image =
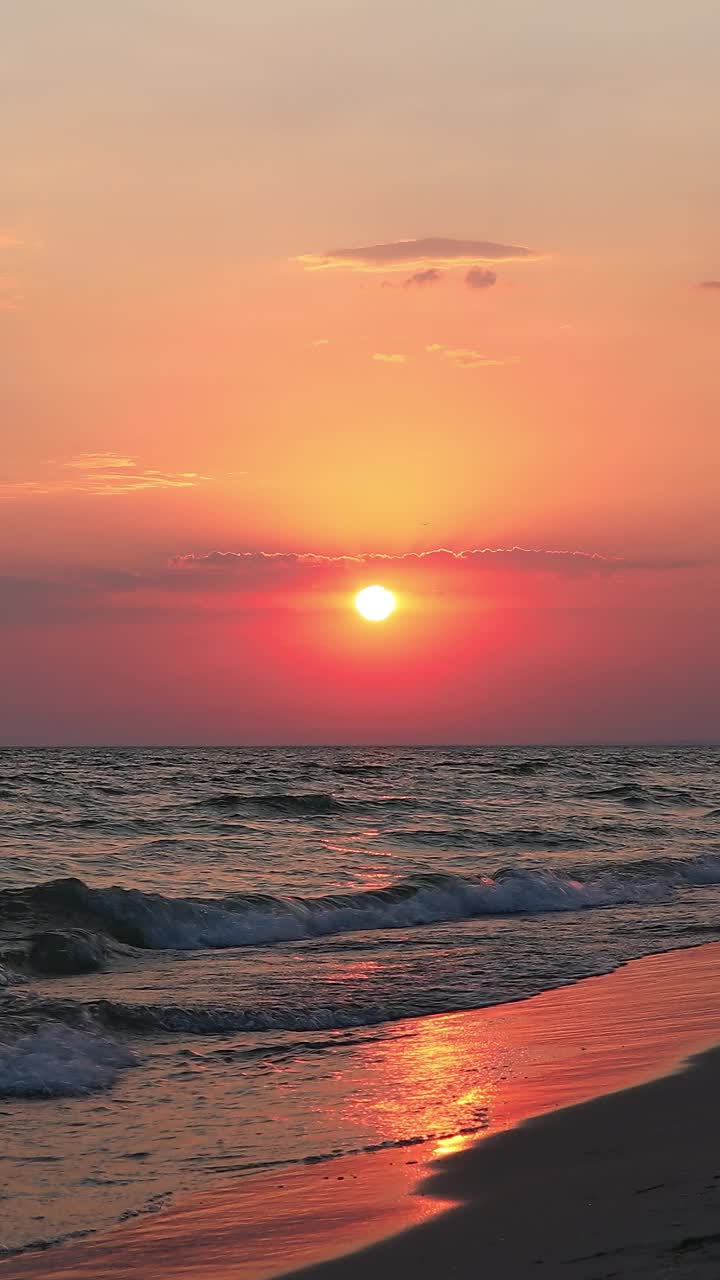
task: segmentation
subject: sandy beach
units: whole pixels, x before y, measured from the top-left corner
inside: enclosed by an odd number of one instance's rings
[[[464,1202],[459,1208],[361,1254],[302,1271],[305,1280],[357,1280],[368,1275],[387,1278],[408,1274],[520,1278],[565,1275],[581,1280],[608,1280],[612,1277],[717,1277],[720,1272],[720,1122],[717,1108],[720,1050],[697,1059],[688,1071],[531,1122],[454,1159],[430,1183],[435,1195]]]
[[[487,1134],[479,1142],[462,1135],[437,1143],[280,1171],[218,1185],[206,1194],[181,1198],[167,1211],[138,1217],[117,1229],[48,1251],[8,1259],[0,1268],[3,1277],[116,1280],[184,1276],[204,1280],[259,1280],[305,1268],[307,1276],[397,1275],[418,1267],[431,1274],[476,1275],[481,1259],[488,1276],[563,1275],[585,1277],[717,1274],[720,1197],[716,1095],[720,1057],[710,1049],[720,1040],[720,943],[634,961],[609,976],[590,979],[522,1002],[426,1021],[427,1053],[460,1052],[477,1055],[479,1092],[483,1087],[483,1062],[502,1045],[508,1072],[484,1101],[488,1114]],[[688,1069],[688,1058],[704,1053]]]

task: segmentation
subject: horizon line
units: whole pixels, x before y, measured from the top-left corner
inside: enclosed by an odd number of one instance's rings
[[[163,751],[184,750],[407,750],[470,750],[545,749],[591,749],[636,747],[659,748],[684,748],[693,747],[720,748],[720,739],[691,738],[687,739],[639,739],[555,740],[515,740],[504,742],[493,741],[383,742],[369,741],[347,742],[190,742],[177,743],[149,742],[145,743],[92,741],[76,743],[66,742],[0,743],[0,751],[49,750],[159,750]]]

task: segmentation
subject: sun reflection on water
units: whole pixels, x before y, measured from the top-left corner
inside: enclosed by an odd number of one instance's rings
[[[346,1100],[346,1118],[364,1130],[375,1134],[378,1142],[397,1143],[424,1140],[437,1141],[437,1155],[459,1149],[489,1125],[497,1092],[500,1065],[497,1043],[480,1046],[476,1035],[467,1036],[462,1018],[452,1015],[422,1020],[393,1040],[387,1073],[378,1057],[388,1051],[378,1045],[368,1061],[366,1089],[349,1091]]]

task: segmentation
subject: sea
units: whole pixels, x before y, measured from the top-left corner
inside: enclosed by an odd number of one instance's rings
[[[474,1084],[482,1065],[441,1052],[443,1016],[515,1000],[615,969],[633,957],[720,939],[720,747],[601,747],[29,749],[0,751],[0,1176],[0,1248],[8,1254],[101,1230],[130,1216],[162,1208],[180,1193],[264,1171],[482,1131],[488,1120]],[[40,972],[28,956],[35,934],[82,929],[100,950],[100,969],[71,974]],[[429,1027],[436,1028],[433,1054],[420,1052]]]

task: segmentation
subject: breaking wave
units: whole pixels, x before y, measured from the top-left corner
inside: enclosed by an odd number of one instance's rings
[[[120,886],[94,889],[78,879],[57,880],[22,890],[0,892],[0,919],[39,916],[45,923],[84,924],[136,948],[189,950],[236,947],[292,941],[349,932],[405,928],[476,917],[575,911],[626,904],[658,902],[682,887],[720,884],[720,855],[700,858],[639,860],[623,865],[601,864],[584,872],[582,879],[552,870],[505,867],[490,875],[463,876],[447,873],[424,873],[375,889],[313,897],[235,892],[216,899],[171,897]]]

